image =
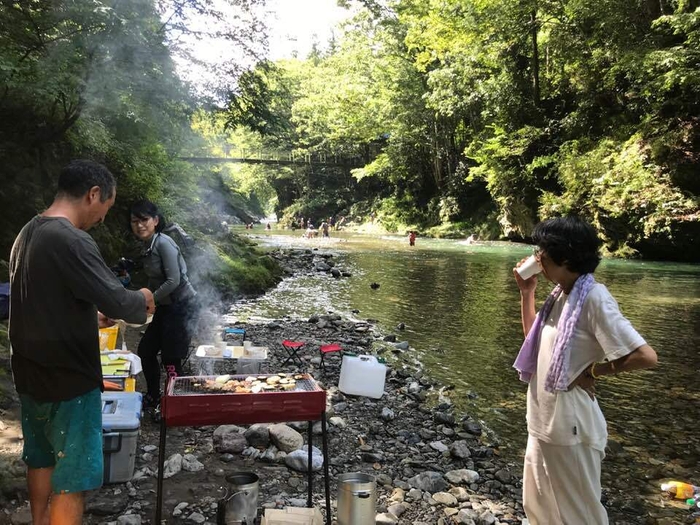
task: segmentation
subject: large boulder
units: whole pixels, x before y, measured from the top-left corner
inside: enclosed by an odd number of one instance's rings
[[[290,427],[284,424],[277,424],[269,426],[269,430],[270,438],[272,442],[278,449],[287,453],[300,449],[304,443],[304,439],[302,435]]]
[[[213,432],[213,441],[214,449],[220,453],[229,453],[240,454],[247,446],[247,441],[244,433],[244,429],[235,425],[221,425]]]

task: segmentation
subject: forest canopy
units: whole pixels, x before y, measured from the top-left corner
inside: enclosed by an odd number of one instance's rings
[[[88,157],[105,163],[118,177],[119,199],[106,229],[99,232],[107,257],[117,255],[126,242],[123,224],[128,203],[142,196],[157,200],[173,218],[206,233],[226,214],[247,222],[275,209],[285,225],[295,217],[343,215],[360,220],[373,212],[389,231],[418,230],[435,235],[480,233],[483,238],[525,240],[538,219],[575,212],[591,220],[605,238],[607,251],[622,256],[699,261],[699,234],[700,0],[344,0],[352,15],[328,43],[319,43],[307,57],[272,61],[265,57],[266,28],[258,13],[263,0],[229,0],[213,3],[190,0],[74,0],[21,2],[0,0],[0,159],[2,167],[0,245],[6,255],[19,228],[52,199],[57,171],[71,158]],[[191,156],[231,156],[235,150],[277,152],[302,158],[322,158],[323,163],[280,166],[219,164],[196,166],[181,159]],[[201,58],[190,44],[198,39],[221,39],[230,54],[218,65]],[[188,82],[182,63],[207,81],[196,86]]]

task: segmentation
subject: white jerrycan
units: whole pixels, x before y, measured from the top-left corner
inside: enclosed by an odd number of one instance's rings
[[[343,356],[339,384],[339,390],[346,394],[364,396],[377,399],[381,398],[384,392],[385,379],[386,373],[386,365],[378,362],[377,357],[370,355],[365,355],[355,356],[347,354]]]

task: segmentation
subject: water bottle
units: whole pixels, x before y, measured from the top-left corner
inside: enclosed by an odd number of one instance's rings
[[[661,490],[670,494],[676,499],[683,500],[691,499],[696,494],[700,491],[700,487],[688,483],[677,481],[669,481],[661,484]]]

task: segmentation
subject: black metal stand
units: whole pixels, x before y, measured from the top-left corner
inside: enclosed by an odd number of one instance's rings
[[[160,422],[159,450],[158,459],[157,488],[157,495],[155,519],[155,525],[160,525],[162,516],[163,489],[165,454],[167,427],[164,415]],[[323,411],[320,419],[322,427],[322,448],[324,460],[324,480],[326,511],[326,525],[331,525],[332,519],[332,514],[330,498],[330,484],[326,412]],[[313,427],[314,421],[308,421],[308,482],[307,507],[312,508],[313,504],[312,498],[313,492],[313,472],[312,467]]]
[[[164,417],[161,417],[160,426],[159,449],[157,483],[157,497],[156,508],[155,525],[161,525],[162,505],[163,487],[166,437],[167,429]]]

